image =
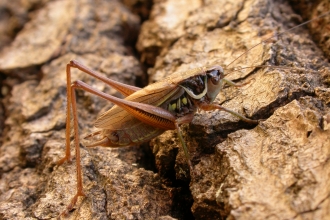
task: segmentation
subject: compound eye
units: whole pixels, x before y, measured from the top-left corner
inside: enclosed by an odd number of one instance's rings
[[[219,77],[220,75],[220,74],[219,70],[212,70],[209,74],[213,77]]]
[[[215,85],[217,85],[222,78],[224,78],[224,76],[222,68],[221,69],[219,68],[220,69],[215,69],[210,71],[209,73],[208,71],[209,78],[210,76],[211,82]]]

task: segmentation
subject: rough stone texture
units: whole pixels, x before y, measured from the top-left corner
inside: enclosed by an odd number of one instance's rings
[[[301,18],[293,12],[288,4],[269,1],[245,1],[240,10],[236,11],[230,24],[224,27],[207,28],[198,34],[192,34],[189,19],[207,8],[215,8],[214,4],[231,5],[223,2],[207,1],[186,19],[184,25],[186,33],[173,41],[172,46],[159,49],[161,55],[156,59],[154,68],[149,69],[150,82],[157,81],[175,71],[184,71],[194,67],[212,63],[216,63],[226,67],[227,78],[244,83],[251,82],[240,89],[226,88],[218,97],[218,102],[226,107],[252,118],[265,120],[256,127],[242,123],[235,117],[224,112],[198,112],[190,126],[184,126],[185,139],[190,150],[195,172],[189,184],[193,199],[192,213],[196,219],[221,219],[225,217],[230,219],[301,218],[308,219],[329,218],[329,187],[327,178],[330,172],[329,166],[330,134],[327,128],[329,107],[328,99],[329,83],[329,63],[304,29],[287,32],[278,37],[279,41],[259,45],[232,63],[233,60],[249,48],[275,33],[280,33],[302,22]],[[166,133],[152,141],[156,158],[156,164],[162,176],[171,176],[182,181],[189,181],[189,170],[174,131]],[[285,68],[251,68],[235,72],[232,68],[260,65],[285,66]],[[143,26],[139,38],[144,39],[144,34],[148,35],[148,29]],[[199,16],[199,25],[209,23],[203,16]],[[227,23],[220,17],[218,23]]]
[[[131,12],[119,1],[99,1],[51,1],[29,14],[31,18],[9,46],[1,51],[0,71],[6,74],[6,83],[24,81],[13,86],[10,98],[4,99],[6,114],[5,128],[0,157],[0,219],[49,219],[58,217],[63,212],[75,193],[76,189],[75,163],[67,163],[57,167],[56,162],[64,156],[65,138],[66,80],[65,70],[66,64],[72,59],[76,59],[93,69],[101,72],[112,79],[132,85],[143,81],[143,71],[138,61],[133,55],[134,48],[130,47],[136,40],[140,23],[139,18]],[[80,199],[75,209],[68,215],[66,219],[151,219],[172,214],[171,189],[165,186],[158,174],[141,168],[140,160],[145,157],[142,149],[135,147],[120,149],[97,148],[88,150],[82,147],[82,156],[84,188],[87,195],[86,199]],[[109,108],[112,104],[79,90],[78,94],[79,124],[81,134],[87,134],[92,131],[92,125],[97,116]],[[119,95],[116,91],[78,71],[73,70],[73,80],[80,79],[100,90],[113,95]],[[37,77],[29,77],[15,78],[23,68],[27,76],[41,75],[41,79]]]
[[[276,110],[273,115],[254,129],[249,131],[241,130],[229,135],[226,141],[216,146],[217,156],[226,161],[235,172],[226,176],[222,182],[207,189],[204,196],[199,195],[199,200],[208,199],[210,194],[213,195],[218,205],[227,200],[231,207],[230,216],[239,219],[264,219],[272,217],[280,219],[289,218],[316,219],[327,219],[330,215],[329,209],[330,205],[329,196],[329,163],[330,147],[329,131],[324,131],[320,126],[320,121],[324,113],[316,107],[321,104],[319,100],[309,97],[303,97],[288,104]],[[216,178],[212,173],[207,179],[201,174],[201,180]]]
[[[325,16],[320,19],[318,19],[310,23],[308,26],[313,38],[317,43],[322,51],[324,51],[325,55],[330,60],[330,41],[329,37],[330,24],[330,20],[329,16]],[[316,1],[316,2],[311,1],[291,0],[290,1],[294,9],[298,11],[305,20],[313,19],[324,14],[329,12],[330,8],[330,2],[325,0]]]
[[[4,0],[0,2],[0,49],[6,46],[12,42],[17,32],[22,29],[24,25],[29,19],[29,12],[36,10],[41,6],[45,4],[49,0],[44,0],[18,1]]]
[[[195,174],[190,176],[187,164],[175,132],[169,131],[150,142],[155,158],[155,165],[145,165],[149,146],[114,149],[81,147],[84,189],[88,197],[79,200],[75,208],[65,219],[251,219],[287,218],[310,219],[330,219],[329,185],[330,131],[329,127],[330,77],[329,64],[318,47],[304,28],[286,33],[268,43],[260,44],[238,59],[233,59],[272,34],[281,32],[302,22],[299,15],[295,14],[287,3],[269,0],[229,1],[182,1],[163,0],[154,2],[149,19],[143,24],[136,47],[141,53],[141,61],[153,67],[148,70],[150,83],[156,81],[176,71],[182,71],[207,64],[216,63],[226,67],[227,78],[242,83],[250,81],[248,85],[238,89],[227,86],[219,95],[217,101],[226,107],[255,119],[265,119],[257,125],[242,123],[235,117],[223,112],[198,112],[191,124],[182,126],[185,139],[190,151]],[[134,42],[140,24],[138,17],[117,1],[33,1],[32,7],[22,0],[19,15],[31,18],[17,34],[10,45],[0,51],[0,71],[2,75],[2,88],[10,87],[11,93],[7,94],[2,90],[4,110],[2,114],[5,119],[0,148],[0,219],[50,219],[58,217],[68,204],[76,190],[75,163],[67,163],[57,167],[56,162],[64,155],[66,91],[65,65],[70,59],[75,59],[113,79],[129,84],[139,83],[144,80],[143,71],[130,46]],[[93,130],[93,121],[112,105],[85,92],[78,92],[79,126],[82,136]],[[82,80],[109,94],[118,95],[116,91],[78,71],[73,71],[73,78]],[[146,19],[151,4],[147,1],[135,1],[129,2],[122,0],[137,14]],[[237,72],[232,69],[254,65],[272,65],[278,68],[249,68]],[[316,22],[312,26],[315,30],[319,28],[324,32],[325,28]],[[8,4],[3,8],[16,8]]]
[[[55,55],[61,44],[63,39],[67,34],[68,30],[67,24],[71,24],[74,18],[73,2],[69,1],[53,1],[46,4],[43,10],[39,10],[34,13],[31,21],[25,24],[23,29],[19,33],[9,47],[8,47],[1,53],[0,60],[0,65],[2,70],[7,70],[17,68],[22,68],[43,63],[51,59]]]

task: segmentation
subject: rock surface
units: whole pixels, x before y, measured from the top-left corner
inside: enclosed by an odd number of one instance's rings
[[[135,219],[261,219],[274,218],[325,219],[330,218],[330,127],[330,70],[326,38],[315,34],[321,40],[318,47],[305,27],[287,32],[267,43],[260,44],[236,60],[234,59],[273,34],[284,31],[302,22],[300,16],[294,13],[289,4],[271,0],[225,1],[212,1],[156,0],[150,9],[150,1],[102,1],[80,0],[76,1],[34,1],[30,5],[21,1],[21,8],[8,1],[0,4],[4,11],[15,11],[16,21],[22,22],[4,28],[0,26],[0,31],[18,30],[14,39],[5,38],[8,45],[0,45],[0,66],[2,94],[1,118],[5,121],[0,126],[2,133],[0,152],[0,219]],[[60,216],[76,192],[75,161],[58,166],[56,162],[64,155],[65,140],[66,81],[65,68],[67,63],[73,58],[115,80],[128,84],[140,86],[146,81],[143,65],[150,66],[148,70],[150,84],[175,72],[214,63],[225,67],[228,79],[241,83],[250,82],[242,88],[226,87],[215,100],[222,105],[253,119],[263,119],[256,125],[250,125],[225,112],[198,112],[191,124],[182,126],[185,140],[189,148],[195,175],[190,175],[189,169],[175,132],[169,130],[146,145],[118,149],[90,148],[81,147],[84,190],[88,197],[79,200],[74,209],[66,217]],[[80,132],[83,136],[93,131],[93,120],[113,105],[85,92],[78,91],[79,126]],[[75,69],[72,80],[79,79],[108,94],[120,96],[115,90]],[[308,20],[327,7],[325,1],[309,8]],[[325,33],[327,21],[312,22],[311,29]],[[248,68],[238,71],[233,69],[258,65],[277,66]],[[140,27],[140,19],[145,20],[149,11],[151,16]],[[140,55],[140,63],[133,47],[135,43]],[[0,24],[11,22],[5,16]],[[296,6],[305,4],[295,1]]]

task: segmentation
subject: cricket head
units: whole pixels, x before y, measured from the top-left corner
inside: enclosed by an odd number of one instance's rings
[[[210,66],[203,70],[203,74],[197,74],[183,81],[179,86],[183,88],[190,97],[196,100],[200,100],[206,96],[209,102],[213,102],[216,96],[217,96],[221,89],[223,84],[224,74],[223,68],[220,66],[214,65],[216,66]]]
[[[217,66],[212,66],[206,70],[207,80],[207,96],[210,100],[210,102],[213,102],[216,97],[219,93],[222,88],[224,76],[224,72],[222,67],[215,65]]]

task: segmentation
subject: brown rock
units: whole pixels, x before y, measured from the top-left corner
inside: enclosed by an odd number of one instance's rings
[[[88,197],[80,200],[66,219],[234,219],[296,218],[319,219],[329,218],[329,157],[330,153],[329,106],[329,64],[319,47],[312,40],[306,28],[287,32],[268,43],[260,44],[236,60],[234,59],[272,34],[286,30],[302,22],[300,16],[294,13],[288,4],[275,1],[254,0],[242,2],[238,1],[168,1],[154,1],[149,20],[142,27],[137,46],[143,62],[154,66],[148,70],[150,83],[156,81],[176,71],[185,71],[191,68],[216,63],[226,68],[227,78],[239,83],[250,83],[240,88],[225,87],[215,101],[252,119],[264,119],[257,125],[249,125],[224,112],[197,112],[192,124],[182,126],[184,137],[190,151],[194,175],[190,175],[189,169],[175,132],[169,131],[151,141],[151,147],[156,161],[145,156],[150,152],[149,146],[109,149],[100,147],[88,149],[81,147],[84,190]],[[70,1],[40,1],[38,10],[29,11],[29,7],[23,5],[19,14],[27,14],[31,17],[8,46],[0,52],[0,66],[2,87],[11,89],[9,93],[2,91],[4,125],[0,150],[0,219],[55,219],[65,209],[76,190],[75,163],[66,163],[57,167],[56,162],[64,155],[65,139],[66,82],[65,67],[69,60],[75,59],[115,80],[133,85],[144,80],[143,69],[134,55],[133,43],[140,25],[138,17],[131,12],[119,1],[98,1],[81,0],[74,3]],[[79,133],[84,136],[93,130],[93,121],[112,105],[85,92],[78,91]],[[73,71],[73,80],[82,80],[100,90],[118,96],[116,91],[78,71]],[[136,10],[138,3],[134,2],[128,6],[145,19],[145,9]],[[268,65],[276,68],[255,67],[235,71],[233,70],[251,66]],[[314,23],[313,28],[327,29]]]

